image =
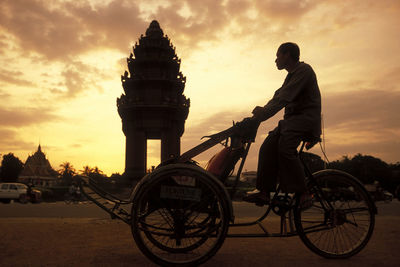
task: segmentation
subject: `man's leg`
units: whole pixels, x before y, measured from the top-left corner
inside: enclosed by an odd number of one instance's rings
[[[301,135],[295,133],[291,134],[284,134],[280,136],[278,148],[279,173],[281,189],[285,192],[295,193],[302,193],[306,191],[305,182],[305,175],[303,167],[300,160],[298,156],[297,148],[301,141]]]
[[[274,192],[276,188],[277,179],[278,173],[278,155],[279,133],[275,132],[271,132],[265,140],[260,148],[259,153],[257,172],[257,180],[256,187],[259,191],[270,192]]]
[[[278,154],[277,156],[278,149],[279,135],[276,131],[272,131],[264,141],[260,148],[259,155],[257,173],[257,178],[256,187],[259,191],[248,192],[246,196],[242,200],[249,202],[254,203],[261,206],[270,203],[270,192],[275,191],[276,187],[277,178],[278,170]]]

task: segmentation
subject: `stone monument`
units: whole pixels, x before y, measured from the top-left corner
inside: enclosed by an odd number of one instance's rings
[[[133,182],[137,181],[145,175],[147,168],[147,139],[161,139],[161,162],[180,155],[180,139],[184,131],[184,124],[189,112],[190,102],[183,93],[185,86],[186,79],[180,71],[181,60],[177,57],[175,49],[167,35],[165,37],[158,22],[154,20],[146,31],[145,36],[141,35],[127,61],[128,69],[121,78],[124,93],[117,100],[118,112],[122,120],[122,128],[126,138],[125,176]]]

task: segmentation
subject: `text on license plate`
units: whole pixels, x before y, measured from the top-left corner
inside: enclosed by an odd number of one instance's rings
[[[201,189],[197,188],[184,187],[174,186],[161,186],[160,196],[161,198],[172,199],[198,201],[196,202],[200,201],[201,197]]]

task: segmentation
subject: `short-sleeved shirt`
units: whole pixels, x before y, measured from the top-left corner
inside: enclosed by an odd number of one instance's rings
[[[303,62],[299,62],[296,68],[288,74],[281,88],[276,91],[273,97],[264,107],[266,117],[271,117],[285,106],[284,119],[279,122],[280,133],[299,132],[306,133],[314,137],[319,137],[321,133],[321,97],[315,73],[311,67],[311,66]]]

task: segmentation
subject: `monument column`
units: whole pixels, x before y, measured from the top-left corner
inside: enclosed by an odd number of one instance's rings
[[[147,160],[146,162],[147,156],[147,142],[146,135],[144,131],[134,131],[130,134],[127,134],[131,137],[126,139],[126,154],[125,161],[126,159],[125,175],[129,177],[141,177],[146,173],[147,165],[146,167]]]

